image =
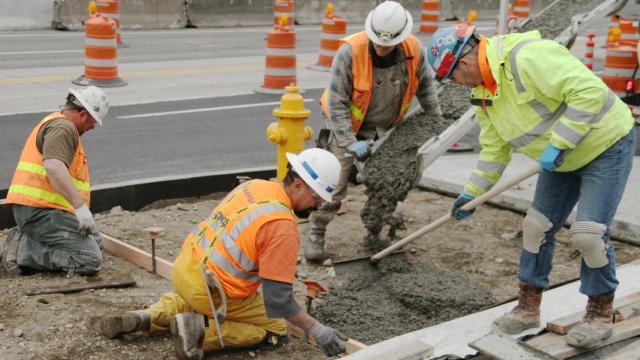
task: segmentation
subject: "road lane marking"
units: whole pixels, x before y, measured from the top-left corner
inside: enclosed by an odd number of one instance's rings
[[[214,73],[244,72],[249,71],[259,71],[264,70],[264,64],[256,65],[224,66],[226,67],[205,67],[185,68],[163,69],[158,70],[138,71],[119,72],[119,76],[123,78],[141,78],[163,76],[171,76],[197,74]],[[12,78],[4,78],[0,77],[0,85],[7,85],[28,84],[62,81],[70,81],[77,78],[79,75],[53,75],[49,76]],[[312,64],[311,62],[298,62],[296,67],[303,68]]]
[[[279,101],[274,102],[268,102],[251,104],[247,104],[224,106],[204,108],[193,109],[173,111],[140,114],[119,116],[116,118],[121,119],[128,119],[139,118],[152,117],[182,114],[225,110],[266,106],[280,105]],[[315,99],[304,99],[303,102],[310,102],[315,101]]]
[[[22,51],[4,52],[0,52],[0,55],[25,55],[44,54],[67,53],[74,53],[83,52],[86,50],[42,50],[40,51]]]

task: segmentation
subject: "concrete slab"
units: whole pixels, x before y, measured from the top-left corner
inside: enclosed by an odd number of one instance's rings
[[[461,192],[468,177],[475,167],[478,160],[478,153],[468,155],[458,155],[442,156],[424,171],[420,180],[418,186],[425,189],[448,193],[456,195]],[[640,181],[640,157],[636,156],[623,198],[616,214],[612,228],[612,237],[633,243],[640,244],[640,200],[640,189],[637,185]],[[530,206],[533,198],[537,176],[529,179],[512,189],[503,193],[488,203],[505,207],[524,213]],[[534,161],[520,154],[514,154],[513,159],[503,174],[503,178],[508,178],[524,170],[527,165]],[[570,217],[568,222],[572,224],[575,214],[575,210]]]
[[[423,329],[399,336],[367,347],[344,358],[350,360],[360,360],[369,359],[379,353],[384,352],[391,352],[395,349],[401,350],[405,344],[417,341],[422,341],[434,346],[433,357],[451,354],[463,357],[476,353],[474,349],[469,348],[467,344],[491,332],[491,324],[494,319],[509,311],[516,305],[516,301]],[[581,282],[577,281],[566,285],[547,291],[543,297],[541,305],[541,324],[568,314],[584,310],[587,301],[586,297],[577,291]],[[640,284],[637,280],[640,275],[640,260],[617,268],[617,274],[620,284],[616,292],[616,297],[622,297],[640,291]],[[524,332],[517,337],[527,334],[537,334],[543,327],[538,327]]]
[[[51,28],[52,22],[52,18],[53,4],[51,0],[22,0],[18,1],[0,1],[0,30],[30,30]]]

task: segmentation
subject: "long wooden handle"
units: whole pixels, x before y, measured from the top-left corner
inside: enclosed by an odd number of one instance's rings
[[[461,207],[461,210],[468,211],[484,203],[490,199],[510,188],[531,177],[539,172],[539,165],[536,163],[518,175],[508,180],[501,182],[485,193],[481,196],[467,203]],[[376,262],[387,256],[391,253],[418,238],[427,233],[438,228],[453,218],[449,212],[434,221],[388,247],[381,251],[373,255],[370,259],[372,262]]]

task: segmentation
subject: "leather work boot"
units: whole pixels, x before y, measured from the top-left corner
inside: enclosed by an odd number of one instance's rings
[[[491,328],[498,330],[510,335],[518,334],[527,329],[540,326],[540,305],[542,294],[542,289],[535,288],[526,283],[521,281],[519,285],[520,288],[518,298],[518,303],[514,309],[510,312],[505,314],[494,321]]]
[[[202,359],[204,355],[203,344],[205,333],[204,316],[200,314],[190,312],[177,314],[171,318],[170,327],[171,332],[175,337],[175,353],[179,359],[188,360],[198,360]]]
[[[21,238],[24,234],[18,227],[11,229],[6,238],[0,245],[0,266],[6,273],[15,275],[19,275],[22,273],[20,268],[17,263],[17,257],[18,249]]]
[[[102,335],[110,339],[112,339],[118,336],[138,331],[150,331],[150,313],[145,310],[134,311],[126,312],[122,315],[108,316],[100,320],[100,331]]]
[[[586,309],[586,313],[582,321],[570,330],[566,337],[567,344],[575,347],[588,349],[595,348],[604,340],[608,338],[612,335],[613,317],[612,303],[614,298],[614,292],[608,294],[592,297],[590,295]]]
[[[307,260],[312,261],[323,261],[325,258],[325,254],[324,250],[325,240],[324,233],[321,234],[317,233],[311,233],[306,243],[304,251],[304,255]]]

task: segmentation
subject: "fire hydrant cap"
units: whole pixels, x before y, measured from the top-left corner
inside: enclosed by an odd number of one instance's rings
[[[273,109],[273,115],[277,117],[288,118],[307,118],[311,115],[311,111],[304,108],[304,99],[299,93],[299,88],[293,84],[285,87],[285,92],[281,99],[280,107]]]

